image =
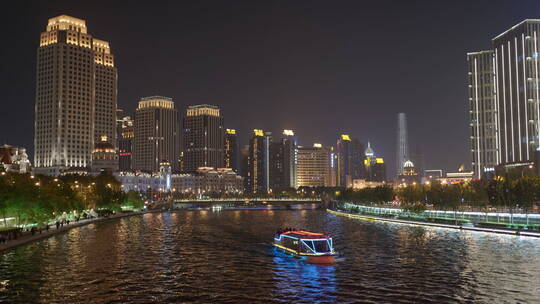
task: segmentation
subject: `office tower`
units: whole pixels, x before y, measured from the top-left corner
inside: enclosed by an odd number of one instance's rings
[[[296,177],[297,169],[296,171],[297,155],[296,156],[297,150],[298,140],[295,135],[293,130],[283,130],[282,136],[283,156],[283,171],[284,175],[283,184],[283,188],[297,188],[298,186],[296,183],[297,178]]]
[[[250,175],[250,166],[249,168],[250,163],[249,158],[250,160],[250,144],[241,147],[240,152],[241,161],[240,174],[243,178],[244,184],[244,191],[251,191],[248,189],[252,189],[250,182],[251,182]]]
[[[401,174],[403,171],[405,162],[409,160],[409,152],[408,143],[407,126],[406,117],[405,113],[398,113],[397,139],[396,161],[397,175]]]
[[[118,127],[118,146],[119,168],[120,171],[128,171],[132,170],[132,154],[133,148],[134,128],[133,121],[128,115],[122,118],[121,122]]]
[[[262,192],[268,192],[270,188],[269,185],[269,176],[270,172],[269,163],[269,148],[272,140],[270,131],[266,133],[262,130],[256,128],[253,132],[253,136],[250,140],[248,163],[248,177],[249,181],[247,190],[253,193]]]
[[[231,168],[235,173],[239,174],[240,172],[239,150],[237,134],[235,129],[226,129],[224,139],[224,168]]]
[[[161,161],[167,161],[171,164],[173,171],[178,169],[179,147],[179,129],[178,112],[172,99],[167,97],[155,96],[141,98],[135,113],[132,167],[135,170],[154,172],[159,172],[159,165]]]
[[[224,168],[224,137],[223,118],[220,114],[220,109],[212,105],[203,104],[203,105],[188,106],[186,116],[182,121],[183,147],[182,151],[183,163],[182,171],[190,172],[194,172],[200,167]]]
[[[369,142],[368,141],[368,145],[365,151],[365,155],[364,164],[366,175],[365,179],[368,181],[381,182],[386,181],[386,167],[383,158],[377,157]]]
[[[45,32],[41,33],[40,42],[37,52],[37,76],[35,114],[34,161],[37,173],[56,175],[69,168],[88,168],[91,163],[91,154],[95,142],[103,135],[115,140],[115,121],[117,72],[108,42],[93,38],[87,31],[85,21],[77,18],[62,15],[49,19]]]
[[[321,187],[328,186],[329,176],[331,174],[330,169],[330,149],[323,147],[320,143],[316,143],[311,147],[307,147],[299,146],[297,149],[297,180],[296,184],[300,187],[304,186],[309,187]]]
[[[495,101],[498,112],[497,123],[499,127],[498,138],[500,162],[505,163],[529,161],[534,160],[535,151],[539,145],[540,114],[539,77],[540,64],[539,59],[540,20],[525,20],[518,24],[493,39],[493,44],[495,60],[494,66],[496,75],[496,89],[497,95]],[[487,97],[479,92],[478,101]],[[482,68],[481,64],[477,58],[478,70]],[[479,84],[485,83],[479,80]]]
[[[346,134],[342,134],[338,140],[336,148],[337,156],[337,186],[347,188],[352,187],[353,180],[356,179],[363,178],[365,174],[362,164],[363,160],[363,146],[356,138],[352,138]]]
[[[269,164],[268,162],[269,170],[269,187],[273,192],[278,191],[288,187],[285,186],[285,164],[284,160],[285,156],[284,146],[283,142],[270,142],[269,149]]]
[[[476,178],[484,177],[486,172],[494,172],[495,166],[499,163],[498,146],[498,139],[497,135],[498,125],[496,102],[495,76],[493,51],[489,50],[487,51],[473,52],[467,54],[468,69],[468,84],[469,106],[470,130],[470,141],[472,165],[473,171]],[[420,165],[418,172],[423,172]],[[418,165],[418,160],[412,160]]]
[[[338,162],[338,155],[336,152],[336,148],[332,146],[330,146],[329,148],[328,146],[329,152],[329,175],[327,180],[328,181],[324,184],[329,187],[336,187],[338,184],[338,170],[337,166]]]

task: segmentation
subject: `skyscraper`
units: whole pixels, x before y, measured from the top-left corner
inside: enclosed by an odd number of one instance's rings
[[[128,171],[132,170],[132,157],[133,147],[134,129],[133,120],[128,116],[123,117],[119,126],[118,135],[118,146],[119,168],[120,171]]]
[[[64,15],[49,19],[46,31],[41,33],[40,42],[37,54],[37,76],[35,114],[34,161],[37,173],[56,175],[71,167],[88,168],[91,163],[91,153],[95,143],[102,136],[107,136],[113,144],[116,143],[115,123],[117,72],[108,42],[96,39],[89,35],[84,20]]]
[[[142,98],[139,102],[135,115],[134,128],[133,153],[133,160],[132,165],[134,170],[138,170],[152,172],[158,172],[160,162],[165,161],[169,162],[174,170],[178,170],[179,148],[179,129],[178,112],[172,99],[167,97],[156,96]]]
[[[182,155],[183,171],[190,172],[194,172],[200,167],[224,168],[224,137],[223,118],[218,107],[212,105],[202,104],[188,107],[186,115],[183,119],[182,123],[183,145]]]
[[[368,141],[368,145],[366,149],[364,155],[365,153],[364,165],[366,173],[366,181],[382,182],[386,180],[386,169],[385,164],[383,158],[377,157],[369,142]]]
[[[362,165],[364,152],[363,146],[357,138],[353,138],[346,134],[342,134],[338,140],[336,148],[337,156],[337,186],[347,188],[352,187],[353,181],[355,179],[364,178],[365,173]]]
[[[468,80],[470,130],[472,165],[475,178],[480,178],[484,176],[486,172],[492,172],[499,162],[497,130],[498,126],[496,99],[494,60],[493,51],[487,51],[473,52],[467,54],[468,68]],[[422,168],[419,164],[418,160],[414,160],[418,168],[417,172],[422,172]]]
[[[330,150],[318,143],[314,143],[313,147],[307,147],[299,146],[297,150],[297,180],[296,184],[300,187],[304,186],[311,187],[316,187],[331,186],[329,183],[331,173],[330,168]]]
[[[239,148],[237,135],[235,129],[225,129],[224,146],[224,168],[230,168],[239,175],[240,172]]]
[[[296,182],[297,180],[296,176],[297,172],[296,165],[297,167],[297,150],[298,140],[295,135],[293,130],[283,130],[282,136],[283,156],[283,175],[284,173],[283,186],[285,188],[297,188],[298,186]]]
[[[493,44],[495,60],[494,67],[495,71],[496,93],[495,105],[498,110],[497,125],[499,126],[498,139],[500,155],[500,162],[505,163],[529,161],[534,160],[534,152],[539,146],[540,112],[540,99],[539,90],[540,82],[539,73],[540,67],[539,48],[540,20],[524,20],[493,39]],[[477,68],[480,69],[479,63],[477,59]],[[479,93],[479,100],[484,96]]]
[[[396,175],[400,175],[403,171],[405,162],[409,160],[409,150],[408,143],[407,126],[406,117],[405,113],[398,113],[397,137],[396,163]]]
[[[262,192],[266,192],[268,189],[268,179],[269,175],[268,160],[268,144],[269,140],[263,130],[255,129],[253,132],[253,136],[250,140],[248,162],[248,172],[247,177],[249,180],[247,184],[247,190],[253,193]]]

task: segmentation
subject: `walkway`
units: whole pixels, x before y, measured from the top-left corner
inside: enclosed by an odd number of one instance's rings
[[[86,219],[75,222],[70,222],[70,224],[65,224],[57,229],[55,225],[51,225],[48,231],[43,229],[42,233],[37,232],[33,235],[29,232],[25,232],[18,238],[14,240],[7,241],[6,243],[0,244],[0,252],[20,246],[28,243],[47,238],[53,235],[61,233],[69,230],[73,228],[79,227],[93,223],[99,222],[111,219],[120,218],[135,215],[139,215],[147,212],[133,212],[129,213],[118,213],[114,215],[107,217],[102,217],[90,219]]]
[[[540,238],[540,233],[523,231],[516,231],[497,229],[475,227],[452,225],[421,222],[404,220],[393,219],[376,217],[377,216],[369,216],[353,214],[348,213],[344,212],[327,209],[327,212],[337,215],[358,219],[367,220],[389,222],[402,224],[415,225],[436,227],[440,228],[444,228],[473,231],[482,232],[496,233],[501,234],[523,236],[535,237]]]

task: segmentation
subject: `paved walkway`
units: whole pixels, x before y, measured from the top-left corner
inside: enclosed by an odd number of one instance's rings
[[[47,238],[53,235],[61,233],[69,230],[73,228],[79,227],[93,223],[118,218],[143,214],[147,212],[131,212],[129,213],[118,213],[114,215],[107,217],[102,217],[90,219],[86,219],[75,222],[70,222],[70,224],[65,224],[57,229],[55,225],[51,225],[48,231],[43,229],[42,233],[37,232],[33,235],[29,232],[24,232],[21,236],[14,240],[7,241],[6,243],[0,244],[0,252],[20,246],[28,243]]]
[[[389,222],[412,225],[428,226],[441,228],[445,228],[474,231],[494,233],[510,235],[523,236],[535,237],[540,238],[540,233],[524,231],[525,230],[517,231],[508,230],[485,228],[464,226],[430,223],[413,221],[403,220],[384,218],[373,216],[369,216],[353,214],[348,213],[344,212],[327,209],[327,212],[334,214],[351,218],[361,219],[365,220],[380,221]]]

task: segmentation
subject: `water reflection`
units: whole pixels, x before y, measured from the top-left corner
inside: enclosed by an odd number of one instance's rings
[[[321,211],[244,211],[185,211],[177,213],[147,214],[84,226],[56,236],[12,250],[0,256],[0,303],[176,303],[180,302],[207,303],[344,303],[367,302],[450,303],[473,302],[486,303],[505,302],[540,303],[540,240],[480,233],[362,221],[340,217]],[[337,253],[345,260],[333,266],[308,265],[273,249],[271,241],[278,227],[296,227],[332,235]]]
[[[289,300],[296,303],[327,303],[335,302],[336,298],[335,294],[336,288],[335,266],[331,266],[315,265],[303,262],[273,247],[272,252],[274,256],[274,266],[273,271],[274,275],[275,287],[273,294],[277,299],[284,300]]]

